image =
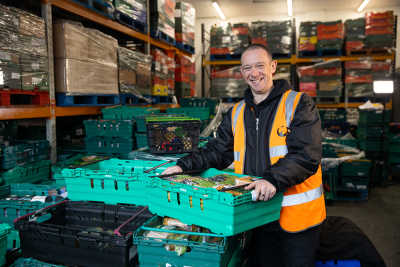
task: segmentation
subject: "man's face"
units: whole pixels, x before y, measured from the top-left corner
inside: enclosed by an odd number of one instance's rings
[[[241,61],[241,72],[244,79],[250,87],[254,95],[255,94],[264,94],[268,92],[272,87],[273,83],[272,76],[276,70],[277,62],[271,59],[267,52],[260,48],[250,50],[246,51],[242,56]]]

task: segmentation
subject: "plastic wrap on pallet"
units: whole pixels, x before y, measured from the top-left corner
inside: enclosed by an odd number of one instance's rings
[[[151,23],[151,29],[157,32],[161,32],[173,39],[175,39],[175,10],[176,0],[150,0],[151,18],[152,16]]]
[[[343,151],[346,151],[354,154],[350,155],[337,158],[322,158],[321,163],[322,169],[323,171],[329,169],[339,166],[340,163],[350,160],[357,160],[365,157],[365,152],[352,147],[341,144],[331,143],[324,143],[323,141],[323,145],[327,145],[339,148]]]
[[[17,13],[19,21],[19,32],[24,35],[33,36],[43,39],[45,38],[45,24],[44,19],[30,13],[15,8],[14,11]]]
[[[22,89],[21,82],[21,70],[19,65],[17,65],[13,67],[9,66],[0,66],[0,88],[18,89]]]
[[[134,51],[123,47],[118,47],[119,69],[119,80],[120,92],[127,93],[131,93],[135,95],[139,94],[142,95],[151,95],[151,71],[152,57],[144,54],[138,51]]]
[[[290,55],[292,46],[292,21],[289,20],[285,21],[273,21],[269,22],[265,21],[260,21],[252,22],[251,27],[251,43],[260,44],[268,46],[271,51],[273,55],[279,54]]]
[[[211,82],[211,93],[213,97],[243,97],[246,86],[246,82],[243,79],[240,70],[240,66],[236,66],[231,68],[223,69],[216,68],[211,74],[212,79]]]
[[[189,45],[194,48],[195,24],[195,10],[192,4],[179,0],[177,0],[175,10],[175,37],[176,41],[185,44]]]
[[[169,75],[173,74],[168,70],[172,68],[168,65],[171,64],[173,60],[168,57],[162,50],[156,48],[152,50],[153,61],[152,68],[152,85],[151,87],[152,91],[152,95],[160,95],[164,96],[168,95],[168,81]]]
[[[306,21],[300,23],[300,27],[299,32],[300,33],[298,49],[300,51],[315,51],[318,40],[317,37],[317,27],[320,22],[316,21]]]
[[[390,52],[394,45],[394,20],[395,22],[393,11],[388,11],[384,12],[377,13],[371,12],[365,13],[366,24],[365,28],[366,36],[366,47],[376,49],[385,49]]]
[[[247,23],[239,23],[233,24],[229,23],[225,26],[221,25],[212,25],[210,32],[211,43],[210,45],[211,55],[218,55],[241,54],[245,47],[250,43],[249,32],[249,27]]]
[[[214,117],[204,130],[201,132],[200,137],[205,138],[212,136],[210,137],[215,137],[217,129],[222,121],[224,112],[224,108],[221,101],[220,101],[217,107],[217,111]]]
[[[86,94],[118,94],[118,76],[117,53],[118,43],[116,39],[97,30],[86,28],[79,23],[61,20],[54,23],[54,31],[53,35],[54,39],[55,71],[56,91],[73,95]]]
[[[138,21],[144,24],[147,24],[147,10],[146,1],[142,0],[115,0],[114,3],[114,8],[119,11],[127,15],[133,19]]]

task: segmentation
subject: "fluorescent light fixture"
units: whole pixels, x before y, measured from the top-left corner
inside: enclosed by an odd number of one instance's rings
[[[359,6],[357,10],[358,12],[362,12],[369,2],[371,0],[363,0],[363,1],[360,6]]]
[[[217,2],[218,1],[213,0],[212,4],[213,6],[216,10],[218,14],[222,20],[225,20],[226,18]]]
[[[373,90],[375,94],[392,94],[394,90],[394,85],[393,81],[385,80],[387,81],[373,81]]]
[[[291,17],[293,16],[293,4],[292,0],[287,0],[288,16]]]

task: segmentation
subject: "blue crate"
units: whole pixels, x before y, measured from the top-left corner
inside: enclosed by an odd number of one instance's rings
[[[359,261],[357,260],[331,260],[329,261],[317,261],[315,267],[361,267],[361,265]]]
[[[335,56],[342,56],[342,50],[332,49],[319,49],[321,50],[317,50],[317,53],[318,57],[322,57]]]
[[[175,39],[169,36],[163,32],[159,30],[155,30],[157,31],[151,31],[151,35],[152,37],[165,42],[175,47],[176,43]]]
[[[108,3],[107,1],[101,0],[72,0],[72,1],[89,9],[93,11],[111,19],[113,18],[113,8],[112,4]]]
[[[90,95],[67,95],[64,93],[57,93],[56,96],[57,106],[97,106],[112,105],[116,105],[120,103],[120,100],[119,95],[110,94]]]
[[[180,42],[176,42],[176,47],[181,50],[185,51],[191,54],[194,54],[195,52],[195,48],[187,44],[182,43]]]
[[[151,101],[150,103],[145,100],[146,99],[139,98],[136,96],[132,94],[121,94],[119,95],[120,99],[120,103],[121,105],[136,104],[148,104],[152,103],[152,96],[148,95],[144,95],[145,98],[150,99],[151,99]]]

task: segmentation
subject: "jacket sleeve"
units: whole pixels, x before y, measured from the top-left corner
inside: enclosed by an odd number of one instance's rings
[[[283,192],[288,188],[294,185],[301,183],[316,172],[320,164],[322,155],[321,132],[321,123],[318,111],[311,97],[306,94],[303,94],[297,107],[291,124],[289,128],[290,132],[286,138],[288,153],[275,164],[265,171],[263,177],[276,186],[279,191]]]
[[[201,148],[187,156],[178,160],[177,165],[181,167],[183,171],[192,170],[197,170],[202,171],[211,168],[224,169],[228,167],[233,161],[233,135],[231,125],[231,115],[232,109],[230,109],[228,113],[224,116],[222,121],[217,131],[217,136],[209,141],[204,148]]]

